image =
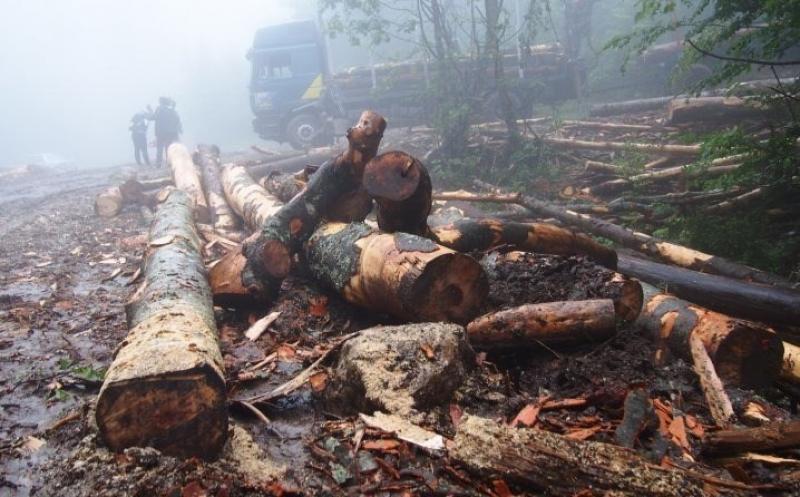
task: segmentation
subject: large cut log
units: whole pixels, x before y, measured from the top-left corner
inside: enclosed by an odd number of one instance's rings
[[[364,223],[330,223],[320,227],[307,242],[306,256],[309,268],[314,277],[340,293],[347,301],[373,311],[385,313],[410,321],[445,321],[466,323],[480,312],[488,291],[486,276],[480,265],[470,257],[438,245],[426,238],[403,233],[390,234],[377,232]]]
[[[187,148],[181,143],[174,143],[168,147],[167,154],[167,160],[171,168],[175,186],[188,194],[193,203],[193,209],[195,220],[200,223],[209,224],[211,220],[210,211],[203,190],[201,179],[201,173],[195,165]]]
[[[657,144],[645,143],[619,142],[597,141],[588,141],[564,138],[547,137],[543,137],[539,139],[545,144],[557,148],[614,151],[633,151],[650,154],[669,156],[684,156],[693,157],[699,155],[701,151],[700,145]]]
[[[753,119],[766,120],[776,116],[775,111],[757,100],[747,99],[736,97],[701,97],[699,98],[678,98],[670,101],[667,107],[667,121],[674,125],[702,122],[710,122],[733,123],[743,119]]]
[[[115,217],[122,209],[125,203],[121,190],[118,186],[112,186],[98,194],[95,200],[95,213],[99,216],[107,218]]]
[[[237,217],[226,200],[220,176],[220,168],[219,149],[215,146],[209,146],[200,144],[195,155],[195,161],[201,169],[206,198],[208,202],[214,228],[222,236],[228,238],[238,238],[238,232],[240,225]]]
[[[427,218],[431,211],[432,195],[432,186],[429,174],[421,162],[404,152],[395,151],[382,154],[371,160],[366,166],[363,179],[366,190],[375,201],[377,206],[377,219],[380,229],[387,232],[402,232],[425,236],[428,232]]]
[[[517,251],[504,254],[494,253],[487,254],[480,262],[488,274],[490,285],[490,304],[495,307],[514,307],[526,304],[573,300],[611,299],[614,303],[617,318],[633,322],[638,316],[642,307],[643,295],[640,283],[623,275],[599,266],[584,258],[537,254]]]
[[[288,274],[292,254],[300,250],[303,244],[324,218],[340,221],[362,221],[371,209],[372,202],[362,185],[362,177],[365,166],[376,154],[387,123],[380,115],[366,110],[359,119],[358,123],[347,131],[348,149],[337,157],[325,163],[312,176],[306,188],[265,222],[254,236],[245,241],[244,252],[253,273],[271,287],[279,287],[281,280]]]
[[[656,263],[640,258],[623,255],[619,255],[618,271],[669,291],[673,295],[715,311],[735,317],[774,324],[794,325],[800,321],[800,292],[784,288],[745,282],[740,280],[698,272],[673,266]]]
[[[144,280],[126,306],[129,332],[107,372],[97,401],[96,418],[101,438],[114,452],[133,446],[151,446],[171,455],[212,459],[219,453],[227,437],[227,417],[225,381],[210,292],[200,251],[201,245],[193,222],[194,201],[182,191],[174,190],[159,209],[149,234],[149,243],[143,268]]]
[[[460,252],[484,251],[501,246],[510,246],[518,250],[563,255],[585,255],[602,265],[615,270],[617,263],[617,252],[601,244],[582,234],[547,223],[525,223],[507,222],[491,219],[474,220],[464,219],[451,224],[431,228],[432,235],[437,242]]]
[[[660,97],[599,104],[592,105],[590,109],[590,115],[596,117],[617,115],[655,110],[663,110],[669,102],[674,98],[667,95],[667,97]]]
[[[271,173],[260,179],[258,183],[266,190],[284,203],[288,202],[304,189],[308,181],[310,175],[304,170],[297,173]]]
[[[703,451],[706,455],[725,456],[745,452],[765,452],[800,447],[800,421],[794,420],[793,421],[777,422],[767,424],[759,427],[739,429],[722,430],[708,433],[704,438]]]
[[[650,333],[662,351],[666,346],[675,354],[688,360],[692,357],[689,339],[694,336],[701,339],[721,380],[727,384],[755,388],[768,386],[777,378],[781,370],[784,352],[782,342],[774,331],[761,325],[720,314],[660,292],[657,288],[643,284],[645,302],[637,323]]]
[[[631,450],[606,443],[573,440],[567,437],[543,430],[513,428],[488,419],[465,414],[461,419],[449,456],[483,477],[501,477],[529,488],[533,487],[554,495],[578,495],[589,487],[594,495],[610,495],[632,497],[652,496],[657,497],[702,497],[708,495],[704,489],[704,484],[697,474],[660,467],[647,461]]]
[[[748,205],[766,196],[770,190],[768,187],[759,187],[745,193],[713,205],[707,207],[703,210],[708,214],[719,215],[724,214]]]
[[[125,205],[141,205],[149,207],[154,207],[157,203],[156,194],[152,192],[147,192],[143,184],[137,180],[132,178],[124,181],[118,186],[111,187],[98,194],[95,200],[95,211],[97,215],[108,218],[116,216],[122,209]]]
[[[264,305],[274,298],[279,288],[277,285],[267,285],[254,275],[240,246],[229,252],[210,269],[209,279],[216,304],[228,307],[255,307]],[[254,182],[244,167],[235,163],[229,163],[222,166],[221,178],[225,196],[235,212],[241,216],[249,230],[256,231],[273,215],[281,208],[282,204],[260,186]]]
[[[598,195],[611,194],[632,188],[635,184],[643,183],[665,181],[680,178],[712,177],[727,174],[740,168],[742,164],[730,164],[726,165],[719,165],[706,168],[689,168],[685,166],[678,166],[660,169],[631,176],[628,178],[621,178],[608,181],[589,187],[582,189],[582,192],[589,195]]]
[[[470,343],[477,348],[511,348],[536,346],[541,344],[555,346],[602,342],[614,336],[616,332],[616,317],[613,300],[608,299],[596,300],[554,302],[539,304],[529,304],[480,316],[467,325],[467,332]]]

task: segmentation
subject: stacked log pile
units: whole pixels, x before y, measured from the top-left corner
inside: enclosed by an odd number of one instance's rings
[[[432,178],[421,160],[401,151],[378,152],[387,121],[367,110],[347,133],[347,148],[314,168],[295,157],[273,160],[273,168],[221,161],[218,149],[202,146],[193,158],[182,144],[171,145],[168,155],[175,186],[160,195],[160,205],[150,232],[142,282],[127,306],[130,332],[110,368],[100,394],[96,416],[102,439],[115,452],[134,445],[149,445],[179,456],[217,457],[228,433],[225,382],[213,307],[272,311],[294,278],[310,280],[375,322],[406,325],[374,328],[344,347],[336,371],[360,385],[336,385],[337,396],[347,391],[348,406],[378,406],[401,419],[361,416],[361,422],[434,452],[447,451],[452,460],[485,477],[576,495],[589,488],[619,495],[702,495],[705,490],[745,495],[751,486],[679,465],[660,466],[625,447],[585,440],[601,431],[562,435],[535,428],[540,410],[586,406],[587,398],[553,402],[547,393],[507,424],[462,414],[449,405],[455,440],[438,443],[442,437],[409,423],[420,422],[419,406],[446,405],[475,362],[480,366],[486,355],[545,351],[557,357],[576,348],[591,351],[618,339],[620,329],[645,331],[658,352],[652,360],[660,366],[677,358],[692,364],[714,425],[735,432],[708,439],[708,454],[726,453],[725,447],[756,436],[734,427],[744,416],[728,397],[726,388],[768,388],[777,381],[799,382],[797,348],[785,346],[776,328],[797,322],[800,297],[777,276],[633,231],[600,217],[513,192],[434,194]],[[528,223],[488,217],[437,224],[430,215],[436,199],[514,204],[531,214]],[[291,381],[251,397],[235,396],[233,403],[269,422],[261,411],[267,403],[308,383],[318,392],[325,389],[319,365],[354,336],[345,334]],[[638,150],[664,159],[652,168],[651,180],[682,175],[660,167],[699,153],[695,145],[653,145],[641,142]],[[547,137],[543,142],[558,149],[611,151],[630,149],[630,143]],[[633,439],[648,428],[645,413],[636,418],[626,399],[624,423],[638,423]],[[595,235],[670,265],[623,254],[590,236]],[[247,338],[256,341],[274,319],[274,312],[255,323]],[[644,125],[601,126],[616,133],[652,132]],[[586,168],[593,174],[617,174],[616,166],[596,161]],[[313,450],[331,465],[341,451]],[[353,454],[359,451],[366,430],[355,431]],[[592,124],[573,120],[571,126],[593,128]],[[666,286],[666,290],[641,284],[639,280]],[[496,495],[507,494],[495,482]],[[734,158],[717,167],[736,165]],[[655,409],[646,395],[644,406]]]

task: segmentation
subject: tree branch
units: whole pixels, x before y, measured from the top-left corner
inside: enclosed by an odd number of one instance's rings
[[[720,60],[732,62],[744,63],[768,66],[785,66],[800,65],[800,60],[786,61],[767,61],[755,59],[734,57],[721,55],[708,51],[697,46],[691,39],[687,38],[686,41],[690,46],[702,54]]]

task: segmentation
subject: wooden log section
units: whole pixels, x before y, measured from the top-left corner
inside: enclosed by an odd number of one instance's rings
[[[544,430],[511,427],[485,418],[465,414],[461,419],[449,456],[483,478],[496,476],[524,486],[546,491],[550,495],[578,495],[589,487],[594,495],[610,495],[630,497],[705,497],[704,482],[695,474],[673,469],[666,469],[650,463],[632,450],[606,443],[573,440],[567,437]]]
[[[158,203],[155,193],[147,191],[140,181],[131,178],[123,182],[118,186],[110,187],[96,196],[95,203],[95,213],[102,217],[110,218],[119,214],[124,206],[137,204],[149,207],[153,207]]]
[[[501,246],[510,246],[518,250],[563,255],[585,255],[607,268],[616,269],[617,261],[616,251],[598,243],[585,235],[547,223],[525,223],[507,222],[491,219],[474,220],[464,219],[451,224],[431,228],[432,235],[438,243],[460,252],[484,251]]]
[[[755,100],[736,97],[702,97],[698,98],[678,98],[670,101],[667,107],[667,121],[674,125],[707,122],[719,122],[728,123],[743,119],[754,119],[767,120],[777,115],[772,109]]]
[[[781,368],[784,352],[781,340],[771,329],[752,322],[737,319],[712,311],[660,292],[657,288],[643,284],[645,302],[638,322],[662,348],[666,346],[675,354],[689,360],[691,356],[690,337],[694,336],[700,338],[706,348],[718,375],[725,384],[753,388],[767,387],[777,378]]]
[[[303,168],[308,165],[319,165],[329,160],[332,156],[336,155],[336,151],[330,148],[322,148],[320,149],[314,149],[311,153],[274,161],[262,161],[262,163],[254,165],[248,168],[249,172],[254,179],[258,180],[274,172],[292,173]]]
[[[306,188],[265,222],[256,236],[244,241],[244,252],[254,275],[276,287],[288,273],[292,254],[300,250],[323,218],[339,221],[362,221],[371,209],[372,202],[362,185],[362,177],[365,166],[376,154],[387,123],[380,115],[366,110],[359,119],[358,123],[347,131],[348,149],[337,157],[327,162],[313,174]]]
[[[606,174],[611,174],[618,175],[622,174],[623,168],[617,165],[591,160],[587,160],[585,163],[585,170],[588,172],[594,172]]]
[[[133,446],[152,446],[169,455],[215,459],[227,437],[227,417],[225,381],[210,292],[200,251],[201,245],[192,220],[194,203],[183,191],[174,190],[159,209],[149,234],[149,243],[143,268],[144,280],[126,306],[129,332],[107,372],[97,401],[96,420],[102,440],[115,452]]]
[[[377,218],[379,229],[390,233],[399,231],[424,236],[428,234],[427,218],[431,211],[432,195],[432,186],[429,174],[421,162],[408,154],[397,151],[392,151],[380,155],[371,160],[366,166],[363,179],[365,189],[377,204]]]
[[[616,316],[613,301],[609,299],[595,300],[554,302],[539,304],[529,304],[484,315],[467,324],[467,332],[470,343],[477,348],[496,348],[535,347],[541,344],[552,346],[560,346],[602,342],[616,335]]]
[[[200,144],[195,155],[195,162],[201,169],[205,194],[208,202],[214,228],[221,236],[231,239],[238,238],[238,231],[240,227],[240,223],[236,215],[227,202],[220,177],[220,150],[215,146],[209,146]]]
[[[693,157],[699,155],[701,150],[699,145],[656,144],[646,143],[615,142],[601,141],[588,141],[564,138],[544,137],[539,139],[545,144],[556,148],[594,150],[599,150],[620,151],[631,150],[643,153],[668,156]]]
[[[466,323],[479,313],[488,292],[487,279],[481,266],[471,257],[438,245],[426,238],[404,233],[387,234],[377,232],[364,223],[330,223],[320,227],[307,242],[306,256],[309,268],[315,277],[338,292],[349,302],[373,311],[384,313],[410,321],[444,321]]]
[[[772,324],[793,325],[800,322],[800,291],[765,285],[757,284],[720,276],[712,275],[668,265],[661,264],[636,257],[619,255],[618,271],[624,274],[667,290],[673,295],[712,310],[732,316]]]
[[[516,251],[503,254],[491,253],[480,260],[488,275],[491,288],[489,302],[494,307],[514,307],[526,304],[573,300],[611,299],[614,303],[615,311],[618,318],[628,321],[634,321],[640,313],[643,301],[643,295],[640,283],[623,275],[599,266],[583,258],[538,254]]]
[[[780,375],[781,379],[791,382],[795,384],[800,384],[800,347],[791,343],[785,341],[783,342],[784,352],[783,362]]]
[[[167,154],[167,160],[170,166],[175,185],[177,188],[187,193],[194,204],[193,209],[195,221],[206,224],[210,224],[211,220],[211,216],[208,204],[203,190],[200,172],[193,162],[190,154],[185,145],[178,143],[174,143],[168,147]]]
[[[674,98],[667,95],[667,97],[660,97],[599,104],[592,105],[590,109],[590,115],[598,117],[605,116],[617,115],[647,111],[664,109],[670,101]]]
[[[712,166],[705,169],[690,169],[685,166],[677,166],[655,170],[631,176],[628,178],[622,178],[611,180],[582,189],[581,192],[588,195],[600,195],[617,193],[631,188],[638,183],[644,183],[665,181],[683,177],[687,178],[706,177],[712,177],[727,174],[740,168],[742,164],[728,164],[724,165]]]
[[[209,279],[213,294],[215,304],[227,307],[256,307],[265,305],[275,297],[279,289],[279,284],[257,278],[248,264],[241,246],[229,252],[209,270]],[[221,178],[225,196],[235,212],[241,216],[249,230],[256,231],[273,215],[281,208],[282,204],[275,198],[254,182],[245,168],[235,163],[229,163],[222,167]]]
[[[123,196],[119,187],[113,185],[96,196],[94,208],[96,215],[107,218],[115,217],[122,209],[125,203]]]
[[[305,170],[295,174],[275,172],[261,178],[258,182],[265,190],[277,198],[282,202],[287,203],[305,188],[310,175],[305,174]]]
[[[706,400],[709,411],[717,426],[723,428],[730,425],[735,416],[731,402],[717,373],[713,363],[704,344],[699,335],[691,334],[689,338],[689,346],[693,364],[693,368],[697,376]]]
[[[725,456],[745,452],[757,452],[761,453],[793,448],[800,446],[800,421],[794,420],[793,421],[773,422],[758,427],[715,431],[707,433],[704,439],[702,452],[707,455],[718,456]]]

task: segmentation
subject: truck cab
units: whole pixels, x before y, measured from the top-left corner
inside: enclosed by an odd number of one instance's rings
[[[251,65],[250,104],[255,117],[253,124],[254,131],[263,139],[289,143],[296,148],[307,148],[325,142],[329,134],[324,103],[324,83],[328,76],[328,66],[322,37],[313,21],[300,21],[262,28],[256,32],[253,44],[247,55]]]

